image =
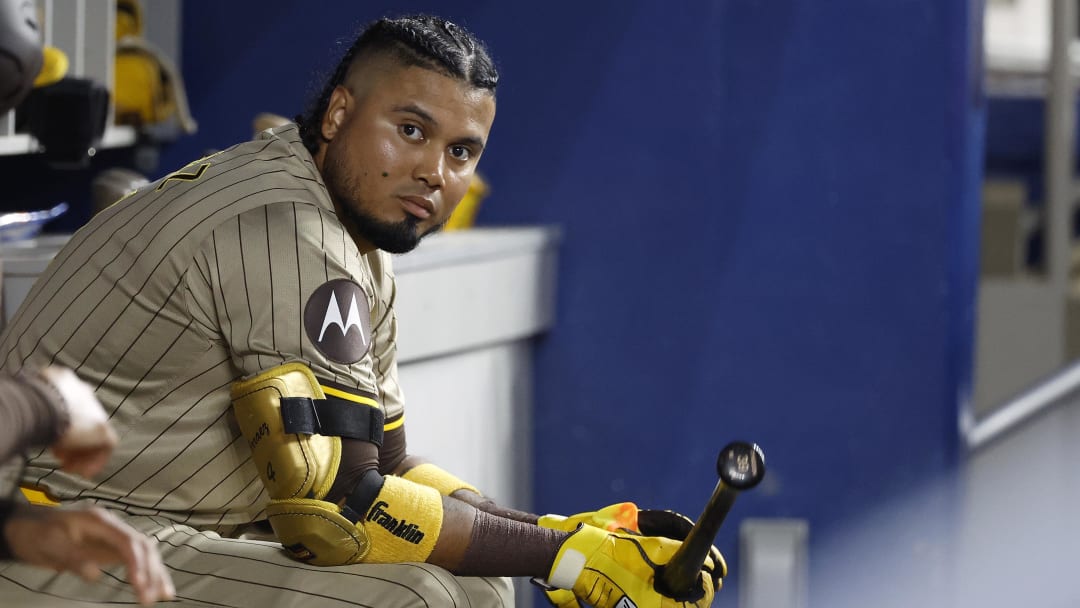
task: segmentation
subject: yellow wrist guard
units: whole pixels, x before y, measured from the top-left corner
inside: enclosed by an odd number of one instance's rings
[[[377,563],[424,562],[430,555],[439,537],[443,521],[442,497],[434,489],[393,476],[385,476],[382,489],[368,511],[363,523],[371,542],[371,550],[364,562]]]
[[[436,489],[442,496],[449,496],[458,490],[466,489],[482,496],[478,489],[450,473],[431,463],[423,463],[412,468],[403,474],[401,478]]]

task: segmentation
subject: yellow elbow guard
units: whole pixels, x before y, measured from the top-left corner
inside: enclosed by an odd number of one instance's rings
[[[436,489],[442,496],[449,496],[458,490],[464,489],[482,495],[478,489],[450,473],[433,464],[424,463],[410,469],[402,475],[402,478]]]
[[[293,428],[286,429],[286,416],[291,414],[290,404],[306,401],[325,400],[325,396],[315,376],[307,366],[297,363],[289,363],[266,371],[251,378],[234,383],[231,392],[234,410],[240,429],[248,443],[263,482],[272,499],[305,498],[324,498],[331,487],[340,463],[341,451],[340,437],[328,434],[299,433]]]
[[[442,500],[437,490],[395,477],[383,477],[373,470],[366,473],[352,493],[340,505],[324,500],[333,484],[341,460],[341,436],[382,444],[384,414],[375,401],[361,396],[328,397],[307,365],[291,362],[232,385],[232,400],[238,424],[252,451],[252,457],[271,499],[266,511],[274,532],[292,557],[317,565],[340,565],[360,562],[387,563],[424,560],[430,555],[442,527]]]

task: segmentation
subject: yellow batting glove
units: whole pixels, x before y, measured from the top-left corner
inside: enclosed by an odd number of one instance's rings
[[[604,507],[596,511],[590,511],[568,516],[550,514],[539,517],[537,524],[542,527],[570,532],[576,530],[581,523],[612,532],[620,530],[638,531],[638,509],[634,502],[623,502]],[[580,608],[580,604],[570,589],[546,589],[544,592],[549,603],[557,608]]]
[[[567,517],[559,515],[550,514],[539,517],[537,524],[542,527],[572,532],[582,523],[612,532],[624,529],[632,531],[638,531],[638,508],[633,502],[624,502],[608,506],[595,511],[584,512]]]
[[[571,590],[579,601],[595,608],[706,608],[711,605],[714,593],[713,578],[706,573],[699,577],[699,586],[690,597],[677,599],[664,596],[654,589],[657,567],[668,562],[680,546],[680,542],[660,537],[637,536],[625,533],[609,532],[591,526],[581,525],[563,543],[553,563],[547,582],[548,586]],[[713,564],[706,565],[715,568]]]

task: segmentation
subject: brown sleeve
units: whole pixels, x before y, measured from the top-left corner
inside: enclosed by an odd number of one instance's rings
[[[60,397],[48,382],[32,374],[27,373],[14,376],[0,373],[0,412],[5,424],[0,425],[0,460],[4,460],[33,446],[47,445],[58,438],[67,421],[60,404]]]
[[[483,495],[463,488],[453,493],[451,497],[469,505],[481,512],[514,521],[530,524],[538,523],[539,516],[534,514],[499,505],[489,498]],[[423,458],[418,456],[406,454],[403,432],[399,444],[394,446],[392,456],[388,455],[380,462],[380,473],[402,475],[412,468],[427,461]],[[387,443],[384,439],[383,451],[386,452]]]
[[[477,510],[468,545],[464,551],[460,561],[451,571],[458,576],[520,576],[547,577],[559,548],[568,536],[567,532],[544,528]]]
[[[324,500],[337,503],[353,492],[355,488],[365,473],[378,467],[379,457],[379,446],[371,442],[343,437],[341,441],[342,451],[338,470],[333,484]]]
[[[435,547],[427,561],[440,566],[459,576],[523,576],[544,577],[548,575],[560,547],[570,533],[512,520],[481,511],[466,503],[444,495],[443,500],[443,526]]]
[[[467,490],[458,490],[452,494],[452,497],[473,506],[479,511],[506,519],[529,524],[537,524],[539,516],[534,514],[498,505],[493,501],[486,497]]]
[[[406,451],[406,443],[404,426],[400,426],[385,433],[383,439],[383,444],[380,450],[379,457],[379,470],[380,474],[385,475],[395,472],[407,456]]]

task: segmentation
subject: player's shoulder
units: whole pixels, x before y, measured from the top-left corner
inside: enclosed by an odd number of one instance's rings
[[[276,129],[264,131],[251,140],[233,146],[221,152],[209,155],[190,164],[188,168],[204,165],[212,172],[222,173],[230,172],[236,180],[250,180],[257,177],[260,184],[273,184],[277,182],[294,182],[322,190],[322,182],[319,172],[310,153],[304,146],[295,125],[291,124]]]
[[[299,132],[298,126],[294,123],[289,123],[272,129],[267,129],[256,134],[252,140],[240,145],[249,147],[253,150],[258,150],[262,157],[272,157],[283,155],[307,167],[313,172],[317,172],[313,158],[305,146]]]
[[[170,199],[179,200],[201,200],[206,212],[223,221],[230,217],[252,213],[271,215],[293,214],[295,206],[304,205],[332,211],[333,206],[314,161],[300,139],[295,125],[290,125],[261,133],[254,139],[205,156],[164,177],[155,188],[164,194],[171,189]]]
[[[213,151],[164,176],[150,186],[159,198],[176,198],[195,196],[216,200],[241,199],[252,199],[254,207],[259,199],[287,196],[317,200],[325,190],[320,174],[311,155],[299,139],[293,124],[291,130],[282,126],[280,133],[267,131],[248,141],[237,144],[223,150]]]

